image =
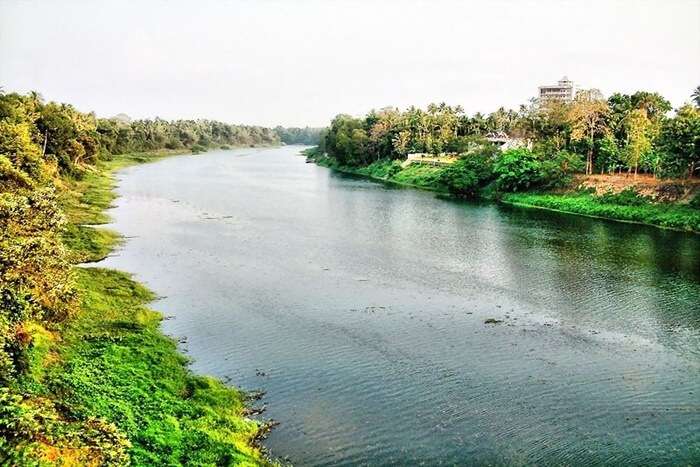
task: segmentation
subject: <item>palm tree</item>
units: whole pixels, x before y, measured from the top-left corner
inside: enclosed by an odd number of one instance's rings
[[[700,86],[696,87],[696,88],[691,96],[697,106],[700,107]]]

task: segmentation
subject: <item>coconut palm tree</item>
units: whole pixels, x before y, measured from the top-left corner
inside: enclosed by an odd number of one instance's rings
[[[691,96],[693,100],[698,107],[700,107],[700,86],[697,86],[692,95]]]

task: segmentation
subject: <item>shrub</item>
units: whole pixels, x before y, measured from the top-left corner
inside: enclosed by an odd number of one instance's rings
[[[580,155],[566,151],[559,151],[550,158],[545,157],[541,164],[541,186],[544,188],[561,188],[569,185],[572,181],[571,174],[583,170],[584,164],[582,157]]]
[[[632,206],[639,206],[650,203],[651,199],[636,192],[633,187],[629,187],[616,194],[612,191],[608,191],[598,197],[598,201],[604,204]]]
[[[496,177],[497,188],[501,191],[510,191],[512,192],[525,190],[540,185],[542,180],[541,169],[541,162],[535,153],[527,149],[522,148],[520,149],[513,149],[505,151],[496,161],[493,168]]]
[[[493,178],[493,151],[489,149],[485,149],[471,154],[465,154],[457,161],[443,170],[440,176],[440,182],[452,193],[467,196],[474,196],[478,195],[479,190],[489,183]]]
[[[556,188],[568,185],[571,181],[571,174],[582,169],[583,163],[580,155],[564,151],[560,151],[549,157],[544,153],[536,153],[524,148],[506,150],[496,161],[493,169],[496,176],[497,188],[501,191],[522,191],[535,188]]]

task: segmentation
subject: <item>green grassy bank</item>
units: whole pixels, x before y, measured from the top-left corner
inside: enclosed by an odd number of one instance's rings
[[[602,218],[691,232],[700,233],[700,209],[694,208],[690,206],[671,203],[659,203],[645,202],[635,205],[618,204],[607,202],[604,197],[583,193],[568,193],[558,194],[536,193],[510,193],[502,196],[500,200],[505,203],[524,207],[545,209],[597,218]]]
[[[367,166],[357,167],[343,166],[337,163],[335,159],[314,154],[312,151],[307,150],[306,154],[316,164],[345,173],[360,175],[376,180],[404,186],[439,192],[448,193],[447,188],[441,183],[440,178],[442,167],[418,164],[412,164],[404,168],[398,161],[379,160]]]
[[[71,318],[50,327],[37,323],[26,328],[32,339],[24,375],[12,386],[0,390],[0,465],[265,465],[269,464],[254,441],[268,428],[246,417],[246,395],[212,378],[193,375],[187,366],[187,359],[178,352],[175,342],[159,331],[161,315],[145,306],[156,297],[126,273],[107,269],[75,266],[73,270],[80,295],[78,311]],[[165,152],[119,156],[98,164],[78,180],[65,179],[59,189],[61,204],[70,224],[63,239],[76,262],[93,261],[104,257],[120,242],[117,234],[94,226],[109,221],[104,212],[114,199],[114,170],[136,163],[149,162],[176,152]]]
[[[677,230],[700,233],[700,210],[697,199],[691,204],[685,204],[665,202],[654,202],[650,199],[630,192],[624,192],[618,195],[597,195],[579,192],[572,189],[568,192],[560,190],[556,193],[534,192],[498,193],[496,182],[485,184],[476,191],[475,196],[517,206],[550,210],[573,214],[625,222],[630,222]],[[312,148],[305,153],[310,160],[320,165],[347,173],[355,174],[381,181],[444,193],[450,192],[443,176],[447,166],[435,166],[420,164],[411,164],[404,168],[399,161],[380,160],[366,166],[350,167],[340,165],[335,159],[321,155]]]

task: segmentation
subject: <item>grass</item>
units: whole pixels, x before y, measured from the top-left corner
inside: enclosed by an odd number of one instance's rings
[[[621,221],[645,224],[672,229],[700,233],[700,210],[689,206],[669,203],[647,203],[635,205],[614,204],[606,202],[602,198],[591,194],[571,193],[565,194],[519,193],[504,194],[500,201],[510,204],[521,206],[547,209],[592,217],[611,219]]]
[[[127,451],[134,465],[205,465],[258,464],[260,452],[250,444],[260,428],[259,424],[244,417],[244,395],[214,379],[192,375],[187,368],[187,361],[177,350],[175,343],[159,331],[161,316],[144,305],[155,297],[152,293],[123,273],[106,269],[86,268],[78,270],[78,282],[83,294],[82,313],[63,329],[60,358],[64,363],[51,374],[51,393],[64,395],[62,403],[70,408],[68,416],[80,419],[97,418],[113,422],[131,445]]]
[[[75,316],[53,329],[46,329],[38,323],[31,324],[26,331],[33,337],[25,374],[13,388],[0,388],[0,465],[181,465],[204,466],[269,464],[254,441],[268,429],[265,425],[246,417],[246,395],[212,378],[191,374],[187,359],[178,352],[175,342],[160,332],[161,315],[145,306],[156,297],[124,272],[92,267],[75,267],[74,273],[81,296],[81,305]],[[77,261],[98,260],[110,252],[119,241],[117,233],[90,226],[110,221],[104,212],[114,200],[112,171],[131,164],[152,161],[169,153],[120,155],[78,179],[66,180],[59,194],[69,223],[63,239]]]
[[[404,168],[398,161],[384,160],[376,161],[369,165],[360,167],[341,166],[333,158],[313,157],[314,162],[320,165],[343,172],[365,176],[372,179],[404,186],[446,193],[446,189],[440,181],[440,176],[443,170],[442,167],[416,163],[411,164]]]

